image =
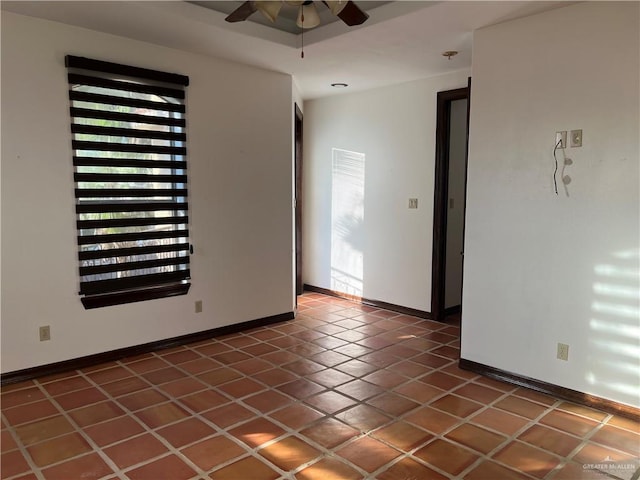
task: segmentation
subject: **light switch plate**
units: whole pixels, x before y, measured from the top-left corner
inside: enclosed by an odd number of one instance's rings
[[[582,145],[582,130],[580,129],[578,130],[572,130],[570,133],[570,146],[573,147],[581,147]]]

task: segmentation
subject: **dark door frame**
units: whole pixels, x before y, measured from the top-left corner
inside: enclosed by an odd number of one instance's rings
[[[451,102],[456,100],[467,99],[467,151],[465,162],[467,162],[468,152],[468,139],[470,84],[466,87],[437,93],[436,157],[435,162],[434,205],[433,230],[432,277],[431,306],[432,318],[437,321],[444,320],[445,314],[446,245],[447,229],[448,203],[449,159],[450,119],[450,110]],[[467,179],[465,174],[465,192]]]
[[[295,248],[296,278],[296,296],[303,294],[302,263],[302,209],[303,205],[302,201],[303,197],[302,192],[303,152],[303,114],[296,103],[294,106],[294,136],[295,148],[294,152],[295,190],[294,194],[295,226]]]

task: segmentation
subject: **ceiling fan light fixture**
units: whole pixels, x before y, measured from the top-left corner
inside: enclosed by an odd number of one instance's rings
[[[283,4],[280,0],[266,0],[254,2],[256,7],[267,19],[274,23],[277,18]]]
[[[333,15],[337,15],[344,9],[348,2],[348,0],[325,0],[325,2],[329,8]]]
[[[320,18],[318,14],[317,10],[314,4],[310,3],[311,4],[304,4],[300,6],[296,23],[298,27],[305,29],[314,28],[320,24]]]

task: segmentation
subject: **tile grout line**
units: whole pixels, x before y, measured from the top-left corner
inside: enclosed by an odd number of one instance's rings
[[[528,423],[524,425],[521,429],[515,432],[511,437],[507,436],[502,442],[491,451],[486,453],[477,452],[481,454],[479,458],[459,474],[460,475],[469,473],[476,466],[483,461],[492,458],[492,455],[509,443],[515,440],[515,437],[521,433],[526,429],[530,428],[532,424],[535,424],[536,420],[534,419],[527,419]],[[474,453],[477,451],[445,437],[449,433],[459,427],[461,423],[459,422],[440,433],[436,435],[431,439],[408,452],[404,456],[410,456],[421,448],[431,443],[436,439],[451,441]],[[431,406],[441,412],[451,415],[451,413],[447,411],[439,409],[438,407],[432,406],[433,402],[448,395],[454,395],[459,398],[463,398],[467,400],[471,400],[466,397],[460,397],[454,393],[466,385],[472,384],[479,385],[473,381],[477,376],[472,378],[466,379],[466,381],[457,386],[451,388],[445,391],[441,394],[429,400],[426,404]],[[466,423],[474,417],[486,410],[503,399],[516,394],[517,390],[515,387],[513,389],[506,391],[501,391],[503,395],[501,395],[480,409],[474,412],[468,417],[461,418],[462,423]],[[442,371],[451,365],[451,363],[435,368],[432,372]],[[417,407],[401,415],[398,419],[404,419],[415,410],[420,407]],[[546,406],[547,408],[538,416],[543,417],[552,406]],[[433,469],[434,466],[425,462],[421,462],[423,463]],[[428,350],[429,351],[433,350],[440,347],[435,346]],[[421,378],[430,374],[428,373],[416,378]],[[523,398],[522,400],[531,401],[530,399]],[[500,436],[504,436],[504,432],[500,432]],[[392,462],[396,464],[399,460]],[[381,426],[379,429],[383,428],[385,426]],[[455,359],[453,359],[453,363],[455,363]],[[505,413],[513,413],[507,411]],[[395,387],[402,386],[402,384]],[[534,401],[537,405],[539,403]],[[484,386],[486,388],[492,388]],[[486,428],[483,425],[482,428]],[[455,415],[453,416],[460,418]]]
[[[479,452],[446,437],[446,435],[462,425],[467,424],[472,418],[489,409],[496,403],[512,394],[512,391],[502,392],[503,394],[488,404],[477,410],[466,417],[462,418],[454,416],[461,421],[445,429],[440,434],[434,434],[433,438],[408,452],[412,459],[416,460],[421,463],[430,468],[435,469],[440,473],[445,473],[452,478],[450,473],[446,472],[414,455],[420,449],[438,440],[451,442],[475,454],[479,454],[479,458],[462,471],[455,475],[455,478],[463,478],[459,476],[468,473],[474,468],[478,466],[483,460],[487,460],[491,458],[488,453]],[[508,437],[491,451],[496,451],[511,439]],[[455,388],[460,388],[463,386],[473,383],[473,378],[469,380]],[[431,407],[449,415],[451,414],[435,407]],[[520,429],[523,430],[527,427],[528,423]],[[500,432],[500,436],[505,436],[504,432]],[[452,393],[450,390],[444,393]],[[432,403],[431,399],[427,405]],[[483,425],[478,427],[485,428]],[[514,435],[520,431],[519,429]],[[436,397],[443,398],[444,396]]]
[[[368,431],[360,431],[360,434],[332,448],[332,451],[335,455],[336,449],[341,449],[355,442],[360,439],[365,437],[374,439],[378,441],[382,441],[382,439],[373,438],[370,435],[376,431],[384,428],[395,421],[393,420],[401,417],[395,416],[391,416],[390,420]],[[362,400],[355,399],[358,403],[335,412],[330,416],[339,422],[341,420],[335,416],[342,412],[346,411],[359,405],[368,405],[387,416],[387,412],[380,409],[367,403],[367,400],[370,400],[386,394],[392,392],[392,390],[388,388],[386,392],[382,392],[378,395],[373,395]],[[401,459],[409,456],[408,454],[404,453],[404,456],[400,450],[401,455],[392,461],[384,464],[374,471],[370,473],[367,472],[367,475],[373,475],[380,470],[384,471],[385,469],[394,464]],[[389,367],[407,360],[398,358],[398,361],[393,363],[386,367],[378,367],[376,371],[385,370]],[[407,381],[397,385],[392,388],[396,388],[409,382],[414,381],[414,377],[407,377]],[[420,404],[409,411],[403,413],[403,417],[420,408]],[[456,360],[446,358],[451,361],[439,367],[442,368],[450,365]],[[379,352],[390,346],[386,346],[374,350],[374,352]],[[348,362],[346,361],[327,368],[329,369],[335,368],[341,364]],[[426,441],[418,447],[416,449],[425,444],[429,443],[434,439],[431,439]],[[428,375],[433,372],[426,372],[417,378]],[[339,384],[331,388],[330,391],[335,391],[334,389],[343,384]],[[350,466],[360,470],[357,466],[350,462],[349,463]],[[389,444],[387,445],[397,451],[398,451],[395,446]],[[369,374],[364,375],[356,378],[357,379],[362,379]],[[420,352],[415,352],[417,353],[411,357],[423,354]],[[392,332],[398,329],[392,329],[386,331],[388,332]],[[439,345],[434,345],[433,349],[441,347]],[[402,326],[397,328],[405,328],[406,324]],[[360,359],[357,357],[351,357],[351,359]],[[343,460],[348,461],[342,457],[338,457]],[[399,374],[404,377],[406,377],[406,375]],[[353,380],[344,383],[344,384],[349,383]],[[346,395],[341,392],[337,392],[344,395]],[[350,343],[357,343],[357,341]],[[383,441],[386,445],[388,443]],[[370,336],[365,338],[371,338]],[[393,373],[397,373],[390,370]],[[447,392],[443,392],[445,395]]]
[[[212,470],[217,470],[224,467],[224,465],[233,463],[249,456],[256,457],[257,449],[249,447],[228,433],[228,430],[239,427],[249,422],[253,419],[263,417],[262,413],[255,409],[251,406],[243,403],[243,406],[248,407],[255,415],[251,418],[242,420],[224,428],[220,427],[216,424],[200,414],[203,412],[197,412],[180,401],[180,397],[174,397],[169,399],[173,403],[178,402],[181,408],[188,410],[191,416],[197,418],[213,428],[217,432],[212,436],[223,436],[232,441],[243,449],[245,453],[239,456],[233,458],[221,464],[215,466]],[[248,393],[245,397],[236,398],[217,388],[219,385],[223,385],[244,378],[250,378],[241,372],[238,372],[243,376],[217,385],[206,385],[206,388],[200,391],[214,391],[228,399],[229,401],[219,406],[223,406],[229,404],[237,404],[241,399],[253,395]],[[196,444],[210,437],[205,437],[181,446],[181,449],[187,448]],[[162,428],[180,423],[183,419],[179,419],[172,423],[166,424],[158,428]],[[183,370],[189,377],[201,381],[194,375]],[[266,442],[271,444],[279,440],[281,436]],[[185,458],[184,454],[178,451],[180,458]],[[221,364],[223,368],[230,368],[230,365]],[[154,385],[155,390],[159,389],[159,385]],[[259,446],[264,447],[266,443]],[[213,410],[214,408],[205,411]]]
[[[360,435],[357,435],[340,444],[335,446],[330,449],[329,455],[334,456],[336,449],[345,447],[361,438],[368,437],[373,432],[378,429],[380,429],[387,425],[391,422],[394,422],[392,417],[389,422],[385,422],[385,423],[371,430],[367,431],[360,431]],[[341,420],[335,416],[340,413],[348,410],[358,405],[367,405],[366,402],[367,399],[362,400],[354,399],[357,402],[355,406],[351,405],[335,412],[329,414],[329,418],[333,418],[338,421]],[[325,385],[321,386],[328,389],[328,391],[334,391],[335,393],[335,389],[339,386],[344,384],[349,383],[354,380],[359,379],[367,375],[368,374],[358,377],[352,378],[352,379],[341,384],[338,384],[332,387],[328,387]],[[353,359],[357,359],[357,357],[350,357],[350,359],[331,366],[323,365],[326,368],[321,371],[332,369],[335,368],[341,364]],[[342,457],[338,457],[345,461],[347,461],[352,468],[355,467],[357,472],[359,469],[361,474],[362,470],[357,466]],[[326,448],[312,441],[310,443],[314,444],[314,449],[316,445],[323,448],[320,450],[326,450]],[[298,472],[302,470],[302,467],[299,467],[292,472]],[[319,418],[316,422],[312,422],[310,426],[323,420]],[[372,407],[385,414],[385,417],[387,412],[385,412],[375,407]],[[328,454],[326,453],[319,458],[323,458]],[[333,351],[333,349],[331,348],[325,351]],[[307,342],[312,344],[313,339]],[[374,398],[377,396],[375,395],[369,398]],[[383,349],[379,349],[374,351],[379,351]],[[344,395],[342,392],[337,392],[343,395]],[[300,377],[305,379],[306,376]],[[383,391],[380,395],[384,395]],[[320,461],[320,460],[316,458],[316,461]],[[315,407],[314,404],[310,406]],[[334,336],[329,334],[328,336]],[[333,348],[339,348],[338,346]],[[393,364],[398,363],[397,361]],[[354,341],[350,343],[355,343]],[[415,408],[411,410],[412,412]],[[419,353],[415,354],[418,355]]]
[[[561,470],[563,468],[570,463],[575,455],[585,447],[589,443],[588,438],[582,437],[580,441],[576,447],[570,452],[566,455],[564,459],[545,476],[545,479],[551,479],[555,477]],[[549,425],[543,424],[545,427],[550,428],[555,431],[566,434],[569,432],[559,430],[554,427]],[[554,410],[558,410],[558,406],[562,405],[562,400],[558,400],[554,405]],[[604,419],[599,423],[604,426]],[[591,433],[593,434],[596,428],[595,426]],[[606,418],[608,419],[612,415],[608,415]],[[570,434],[573,436],[578,437],[572,434]],[[563,412],[562,410],[559,411]],[[586,417],[580,416],[586,418]]]
[[[26,446],[23,443],[16,432],[15,427],[8,423],[4,413],[1,414],[2,419],[7,426],[7,430],[10,434],[17,446],[17,448],[25,459],[31,470],[39,480],[45,480],[45,479],[39,468],[35,463],[33,459],[28,451]],[[8,478],[18,478],[21,476],[25,475],[25,472],[20,472],[13,476]]]
[[[151,426],[149,426],[132,411],[118,400],[119,397],[114,397],[99,384],[89,377],[84,379],[86,379],[107,396],[108,400],[113,402],[124,411],[126,415],[134,420],[144,429],[143,433],[114,442],[105,448],[107,448],[124,443],[130,439],[140,437],[147,433],[163,444],[167,451],[157,455],[121,469],[112,461],[116,467],[119,474],[123,474],[128,477],[126,473],[163,458],[169,457],[171,454],[176,455],[178,452],[172,444],[162,436],[157,433]],[[158,391],[159,389],[145,378],[128,368],[123,364],[118,365],[134,373],[133,376],[150,385],[153,390],[165,396],[163,392]],[[189,459],[187,465],[199,475],[203,471]],[[162,426],[161,428],[178,422],[180,420]],[[103,448],[98,447],[97,451],[102,453]],[[85,376],[85,373],[80,371],[81,376]],[[111,462],[111,460],[106,453],[103,454],[108,457]],[[112,418],[104,421],[114,420]],[[104,422],[98,422],[96,425]],[[178,457],[182,459],[182,455]]]
[[[209,474],[216,470],[223,468],[227,464],[231,464],[249,456],[260,458],[262,462],[269,460],[257,455],[259,450],[284,438],[288,432],[284,428],[285,434],[275,438],[256,447],[249,447],[234,436],[229,434],[228,430],[239,427],[251,421],[256,418],[264,418],[262,412],[247,404],[241,404],[254,413],[254,417],[240,421],[223,429],[208,419],[186,405],[180,401],[180,397],[174,397],[169,399],[173,403],[179,402],[180,407],[189,411],[191,416],[197,418],[206,424],[213,427],[216,432],[216,436],[221,435],[239,445],[245,452],[245,454],[235,457],[225,462],[210,469]],[[254,395],[251,393],[239,398],[236,398],[217,388],[220,385],[224,385],[243,378],[251,378],[244,373],[234,369],[241,374],[240,378],[235,379],[216,385],[208,385],[205,391],[212,390],[222,395],[230,400],[223,405],[231,403],[237,404],[244,398]],[[187,448],[210,437],[206,437],[182,446],[180,448]],[[172,366],[178,368],[189,377],[199,380],[196,376],[180,368],[175,364]],[[163,425],[161,428],[179,423],[182,419]],[[222,368],[233,368],[231,364],[222,364]],[[273,465],[278,471],[286,473],[278,467],[269,462],[269,465]],[[178,452],[180,458],[188,458],[179,451]],[[156,390],[160,389],[158,385],[151,385]],[[200,471],[205,472],[205,471],[197,467]]]
[[[605,418],[607,422],[614,416],[608,413],[603,420],[597,421],[597,423],[582,439],[581,443],[573,450],[568,454],[563,466],[567,464],[586,446],[592,441],[590,439],[606,425]],[[617,479],[621,478],[607,472],[597,469],[599,473],[611,478]],[[604,445],[602,445],[603,447],[626,454],[627,453],[617,448]],[[566,412],[562,409],[561,412],[572,414],[572,412]],[[590,419],[589,417],[580,415],[580,417]],[[597,441],[595,445],[600,445]],[[548,477],[553,479],[553,476]]]
[[[209,341],[198,346],[207,347],[212,347],[217,344],[225,349],[221,354],[229,352],[238,352],[246,355],[245,349],[254,346],[263,344],[276,348],[273,352],[256,355],[249,354],[249,359],[258,358],[272,367],[267,370],[280,369],[294,375],[296,379],[274,385],[270,385],[265,379],[254,378],[260,371],[249,373],[245,373],[233,366],[244,360],[223,363],[214,359],[213,354],[206,354],[189,345],[171,353],[176,353],[180,351],[191,351],[198,355],[198,360],[206,358],[217,364],[210,369],[200,372],[192,373],[181,368],[179,363],[173,363],[157,352],[152,352],[140,357],[137,361],[143,361],[149,358],[158,358],[167,366],[153,369],[139,373],[133,372],[131,378],[136,378],[150,385],[150,388],[160,394],[173,404],[188,412],[193,412],[189,416],[197,418],[213,428],[213,434],[198,439],[174,449],[179,458],[185,458],[180,451],[206,439],[221,435],[230,440],[242,448],[244,453],[210,469],[210,473],[218,470],[241,459],[253,457],[266,464],[274,466],[273,470],[279,472],[280,478],[292,479],[299,472],[325,458],[335,458],[362,474],[363,470],[345,458],[336,454],[337,451],[364,437],[374,438],[375,433],[398,421],[405,421],[408,416],[422,408],[429,406],[446,415],[452,415],[449,411],[437,407],[432,404],[449,395],[455,398],[459,398],[479,404],[481,408],[460,419],[457,415],[453,415],[458,421],[453,425],[415,447],[409,450],[397,448],[390,443],[380,438],[375,437],[376,440],[400,452],[399,456],[381,466],[369,475],[367,471],[366,476],[381,473],[407,457],[438,471],[437,467],[411,455],[418,450],[438,439],[451,442],[477,454],[477,451],[444,436],[455,429],[467,423],[475,426],[472,419],[509,396],[540,405],[537,401],[520,394],[520,389],[516,387],[507,390],[495,389],[490,385],[475,381],[480,377],[457,376],[457,372],[444,370],[456,365],[456,359],[434,351],[446,347],[451,347],[459,352],[459,339],[447,340],[448,339],[432,340],[425,336],[439,332],[449,335],[446,329],[460,327],[447,324],[438,325],[437,329],[433,330],[425,328],[414,338],[423,338],[436,344],[423,351],[402,342],[384,345],[404,330],[411,331],[411,327],[416,328],[416,321],[407,322],[396,320],[404,316],[396,314],[379,316],[376,321],[365,322],[355,319],[366,315],[375,316],[372,311],[358,311],[354,310],[352,314],[345,316],[340,314],[352,309],[346,302],[342,304],[344,308],[326,308],[334,302],[328,301],[321,302],[312,299],[309,303],[320,303],[317,314],[322,314],[327,318],[341,315],[342,319],[327,320],[313,317],[314,308],[308,307],[303,310],[309,313],[308,318],[298,318],[277,325],[283,328],[262,327],[251,333],[259,333],[269,331],[276,333],[276,337],[265,338],[253,337],[247,332],[241,332]],[[302,435],[300,431],[330,418],[351,427],[355,425],[345,424],[337,415],[359,406],[366,406],[374,409],[390,419],[371,429],[363,429],[356,427],[358,434],[329,449]],[[319,455],[289,471],[284,471],[259,454],[261,450],[289,436],[292,436],[309,444],[318,451]],[[499,433],[505,439],[489,452],[481,454],[477,460],[461,471],[460,475],[470,473],[480,462],[489,459],[509,469],[513,468],[492,458],[494,454],[513,442],[521,442],[534,449],[556,457],[562,457],[556,453],[518,439],[521,434],[533,425],[537,425],[557,431],[555,427],[537,423],[542,417],[555,410],[561,405],[560,400],[556,399],[551,405],[544,404],[545,409],[536,417],[532,419],[526,418],[527,423],[510,435],[505,435],[504,431]],[[337,371],[347,375],[351,378],[345,382],[334,384],[325,384],[309,379],[315,373],[299,373],[293,370],[285,369],[285,365],[304,360],[314,361],[313,357],[328,352],[346,355],[347,359],[334,364],[320,363],[323,368],[316,373]],[[401,393],[395,390],[437,372],[463,380],[460,384],[450,388],[424,402],[419,401],[407,395]],[[283,430],[284,434],[252,448],[247,446],[227,432],[252,420],[261,418],[270,421]],[[290,427],[271,415],[294,405],[303,405],[322,412],[323,416],[299,427]],[[250,418],[241,420],[224,428],[218,426],[213,421],[209,422],[202,414],[211,411],[224,405],[234,404],[245,408],[254,415]],[[350,399],[355,403],[331,413],[326,412],[304,400],[326,392],[333,392]],[[185,397],[206,391],[213,391],[229,401],[225,403],[197,413],[181,401]],[[396,395],[409,401],[416,402],[417,406],[399,414],[392,414],[370,402],[385,395]],[[292,400],[288,404],[284,404],[272,410],[259,409],[244,401],[265,392],[273,392]],[[579,444],[553,469],[546,474],[545,478],[553,477],[582,448],[589,443],[591,438],[606,425],[613,416],[609,415],[601,420]],[[278,389],[277,387],[299,380],[309,381],[314,385],[318,384],[322,390],[311,395],[296,397]],[[381,388],[381,391],[361,399],[352,396],[337,389],[355,381],[361,381]],[[237,397],[218,388],[232,382],[247,379],[258,383],[262,390],[245,394]],[[468,397],[458,392],[463,387],[471,384],[490,389],[502,394],[486,404],[472,397]],[[239,374],[238,378],[214,385],[208,383],[197,376],[219,368],[227,368]],[[382,371],[389,372],[406,380],[396,385],[386,388],[363,379],[372,373]],[[164,368],[176,368],[186,376],[163,383],[154,383],[147,379],[143,375]],[[173,393],[164,390],[161,386],[186,379],[190,379],[202,384],[202,388],[182,395],[177,391]],[[356,375],[339,369],[339,366],[352,361],[360,361],[375,368],[372,372]],[[412,360],[426,352],[448,361],[437,367],[432,366]],[[424,369],[418,376],[411,376],[404,370],[396,370],[392,369],[405,362],[412,362]],[[262,357],[271,353],[288,353],[295,356],[296,360],[290,360],[282,363]],[[356,346],[370,351],[356,355],[340,353],[339,349],[346,346]],[[137,416],[134,411],[124,407],[124,411],[147,431],[153,434],[154,430],[144,424]],[[393,360],[385,365],[375,357],[365,360],[360,359],[373,354],[386,355]],[[356,332],[364,337],[356,340],[349,340],[338,336],[349,332]],[[342,329],[338,331],[327,328],[333,325],[350,321],[361,323],[361,325],[342,326],[335,325]],[[403,346],[417,352],[406,359],[398,354]],[[135,390],[115,398],[107,391],[107,399],[122,407],[118,399],[130,394],[134,395]],[[321,339],[336,339],[344,343],[340,345],[323,344],[316,341]],[[100,383],[89,377],[90,384],[97,386],[102,392],[107,390],[101,387],[114,382]],[[294,339],[290,345],[270,341],[289,337]],[[378,346],[368,346],[364,341],[376,338],[381,340]],[[184,418],[157,427],[160,429],[183,422]],[[375,328],[367,334],[358,331],[367,325]],[[113,363],[132,372],[128,365],[135,362],[125,363]],[[139,464],[147,464],[167,455],[146,460]],[[496,432],[491,428],[480,424],[479,428],[492,432]],[[320,332],[322,336],[315,338],[307,332]],[[564,413],[580,417],[584,416],[570,410]],[[431,435],[427,429],[410,423],[420,430]],[[106,370],[114,365],[109,364],[95,371]],[[126,442],[129,438],[110,444],[110,446]],[[500,411],[510,414],[514,412],[497,407]],[[251,338],[250,343],[242,343],[241,339]],[[108,478],[125,473],[109,473]],[[136,465],[127,467],[127,472],[137,468]],[[293,328],[297,320],[300,320],[299,328]],[[441,388],[423,381],[424,383],[440,390]],[[567,431],[557,430],[565,434],[574,435]],[[152,407],[149,405],[137,410],[139,411]],[[197,473],[199,477],[204,478],[205,473]],[[5,422],[10,432],[13,427]],[[448,478],[452,478],[452,474],[445,473]],[[85,372],[77,372],[81,374],[86,379]],[[309,353],[318,349],[322,350],[315,353]],[[55,405],[58,410],[60,406],[56,401]],[[520,414],[514,413],[516,417],[521,418]],[[42,390],[43,386],[38,383],[38,387]],[[83,405],[77,409],[83,408],[88,405]],[[372,359],[376,364],[369,363]],[[52,398],[45,393],[46,398]],[[14,429],[11,435],[15,435]],[[618,451],[617,447],[612,449]],[[225,339],[231,342],[226,343]]]
[[[257,418],[263,417],[261,413],[252,407],[248,406],[255,415],[248,419],[242,420],[224,428],[221,427],[200,414],[204,412],[197,412],[179,400],[182,397],[174,397],[169,399],[172,404],[178,403],[181,408],[186,409],[189,413],[191,418],[197,418],[214,429],[215,434],[202,438],[179,447],[181,449],[188,448],[204,440],[218,436],[222,436],[236,444],[244,450],[244,453],[218,465],[206,471],[198,467],[198,470],[204,472],[203,474],[208,475],[214,471],[248,457],[252,456],[258,458],[256,454],[258,449],[250,447],[228,433],[228,430],[241,426]],[[213,391],[226,397],[229,401],[221,405],[236,404],[241,400],[232,397],[225,392],[220,390],[215,385],[209,385],[206,389],[201,391]],[[157,428],[163,428],[180,423],[185,419],[180,419]],[[184,459],[188,459],[190,463],[194,463],[176,447],[179,458]],[[282,435],[271,440],[267,443],[271,444],[276,442],[283,437]],[[159,387],[155,385],[152,387],[157,390]],[[239,379],[235,379],[223,384],[229,383]],[[206,412],[218,407],[203,411]],[[259,446],[264,447],[265,443]],[[274,465],[281,472],[283,471]],[[263,458],[262,461],[268,460]]]
[[[350,444],[355,442],[360,439],[366,437],[373,438],[369,436],[376,431],[379,430],[392,423],[397,416],[391,416],[390,420],[378,426],[373,429],[366,431],[360,431],[361,434],[354,437],[332,448],[332,451],[335,452],[339,448],[344,448]],[[368,404],[367,401],[372,399],[386,394],[392,392],[392,390],[388,388],[386,392],[382,392],[378,395],[373,395],[369,397],[362,400],[356,399],[357,403],[355,406],[353,405],[344,408],[331,414],[330,417],[336,419],[334,420],[340,421],[340,419],[335,416],[342,412],[346,411],[359,405],[368,405],[373,408],[382,413],[386,416],[387,412],[380,409],[374,406]],[[398,374],[403,377],[407,377],[406,381],[392,388],[396,388],[423,376],[425,376],[435,371],[433,368],[432,370],[423,374],[418,377],[409,377],[402,374]],[[362,379],[369,374],[364,374],[364,375],[357,377],[342,384],[339,384],[332,387],[329,387],[329,391],[335,391],[335,389],[341,385],[348,383],[356,379]],[[406,359],[402,359],[398,357],[398,361],[392,363],[386,367],[376,367],[378,372],[381,368],[385,370],[392,366],[410,359]],[[327,369],[331,369],[336,368],[343,363],[345,363],[353,359],[359,359],[360,354],[358,357],[351,357],[350,355],[350,360],[346,360],[343,362],[330,366],[324,365]],[[445,358],[450,361],[438,368],[443,368],[449,366],[455,362],[455,359]],[[378,470],[387,468],[391,465],[394,464],[396,459],[392,462],[388,462],[381,466]],[[391,333],[401,328],[406,328],[406,325],[400,325],[399,327],[392,329],[387,330],[385,333]],[[402,414],[405,416],[417,409],[420,408],[420,404],[412,409]],[[373,350],[373,352],[379,352],[389,347],[390,346],[386,346]],[[442,345],[439,341],[440,345],[434,345],[430,350],[442,347]],[[410,358],[420,355],[425,352],[417,351],[415,355],[411,356]],[[357,466],[349,462],[350,466],[358,468]],[[406,457],[409,455],[400,455],[399,459],[400,458]],[[391,445],[388,445],[392,448],[397,451],[395,447]],[[424,443],[428,443],[434,439],[430,439]],[[338,391],[337,393],[344,395],[344,393]],[[447,391],[444,391],[442,395],[446,395]],[[327,351],[332,351],[335,349],[331,348]],[[391,320],[387,318],[381,321]],[[391,370],[387,370],[393,373],[397,373]],[[350,342],[351,344],[356,343],[357,345],[357,341],[355,342]],[[430,368],[431,367],[423,366],[426,368]],[[346,460],[342,456],[341,459]],[[377,470],[371,473],[371,474],[375,473]],[[442,328],[449,328],[447,326]],[[331,333],[330,336],[334,336]],[[333,348],[339,348],[338,346]],[[364,337],[367,338],[372,338],[370,337]],[[323,387],[327,387],[323,385]],[[345,395],[349,396],[348,394]]]
[[[79,434],[88,444],[91,448],[113,471],[112,473],[117,473],[121,471],[115,464],[89,436],[74,420],[66,409],[61,406],[54,396],[51,395],[38,380],[37,384],[40,389],[56,407],[61,414],[74,428],[74,432]],[[68,462],[86,455],[90,455],[92,452],[84,452],[81,454],[73,456],[48,465],[41,470]],[[77,370],[79,376],[82,376],[81,372]],[[77,408],[83,408],[87,405],[83,405]]]
[[[520,440],[517,439],[521,434],[530,429],[532,426],[537,425],[539,420],[554,409],[554,405],[559,402],[557,401],[546,408],[537,416],[528,420],[528,422],[509,436],[501,443],[492,450],[483,455],[480,459],[466,469],[462,473],[466,474],[470,472],[472,467],[478,466],[481,463],[480,460],[489,460],[498,464],[511,470],[516,471],[513,467],[495,458],[494,455],[513,443]],[[556,456],[554,453],[537,447],[537,446],[524,442],[522,442],[542,452]],[[499,400],[497,399],[492,403],[495,403]],[[527,418],[519,415],[518,416],[522,418]],[[519,472],[523,474],[527,472]],[[534,478],[531,474],[530,477]],[[506,411],[508,413],[514,413]]]

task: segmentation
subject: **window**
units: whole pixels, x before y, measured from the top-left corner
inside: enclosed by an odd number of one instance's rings
[[[86,309],[177,295],[187,294],[190,285],[187,174],[186,151],[185,88],[189,82],[186,76],[133,67],[68,55],[65,60],[68,73],[76,205],[77,235],[81,300]]]

